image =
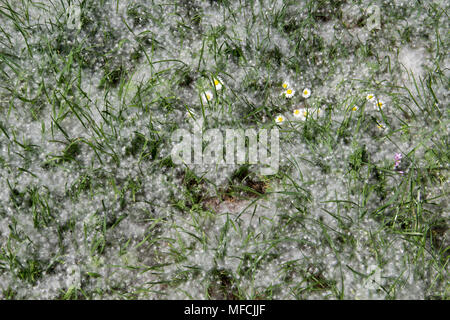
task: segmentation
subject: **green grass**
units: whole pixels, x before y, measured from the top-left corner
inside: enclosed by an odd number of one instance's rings
[[[68,27],[70,1],[46,2],[0,0],[0,289],[1,299],[140,299],[144,298],[241,299],[448,299],[448,223],[449,116],[448,107],[448,5],[438,1],[376,2],[381,11],[381,29],[366,31],[367,9],[361,1],[177,1],[173,2],[127,1],[80,1],[80,29]],[[256,165],[238,165],[227,167],[179,166],[170,159],[172,131],[190,127],[185,115],[188,110],[205,119],[206,128],[280,129],[281,163],[277,174],[262,177]],[[310,113],[304,122],[289,117],[298,106],[322,110],[320,118]],[[370,265],[381,269],[381,282],[368,291],[364,281],[371,280]],[[297,90],[292,100],[281,97],[281,83],[287,79]],[[388,104],[379,112],[365,98],[371,92]],[[206,104],[200,97],[205,90],[212,90],[214,98]],[[403,154],[400,170],[394,170],[394,153]],[[288,120],[278,127],[273,120],[277,114],[284,114]],[[212,79],[223,78],[223,90],[215,90]],[[300,95],[305,86],[313,92],[307,100]]]

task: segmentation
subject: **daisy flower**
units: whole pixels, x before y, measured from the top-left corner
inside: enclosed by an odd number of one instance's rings
[[[285,120],[284,116],[280,115],[279,115],[275,118],[275,122],[278,124],[282,124]]]
[[[299,109],[295,109],[293,112],[293,116],[296,118],[302,118],[304,111],[305,110]]]
[[[381,100],[377,100],[377,101],[374,106],[375,106],[376,109],[379,110],[377,109],[382,109],[385,105],[384,101]]]
[[[367,93],[366,100],[370,102],[374,102],[375,98],[375,95],[371,93],[369,93],[368,95]]]
[[[218,78],[214,78],[213,80],[216,90],[221,90],[223,85],[223,82],[221,78],[217,77]]]
[[[207,103],[207,102],[212,100],[213,99],[213,95],[211,91],[207,91],[203,93],[202,97],[204,102]]]
[[[283,89],[288,90],[286,89],[290,88],[290,84],[286,81],[282,83],[282,85]]]
[[[290,98],[294,96],[295,92],[296,91],[290,88],[288,88],[284,93],[284,94],[286,98]]]
[[[356,111],[360,108],[359,107],[355,105],[352,109],[352,111]]]
[[[308,115],[308,111],[305,109],[295,109],[293,112],[294,117],[303,121],[307,119],[306,118]]]
[[[311,93],[310,89],[306,88],[305,88],[302,93],[302,95],[305,99],[306,98],[310,97]]]

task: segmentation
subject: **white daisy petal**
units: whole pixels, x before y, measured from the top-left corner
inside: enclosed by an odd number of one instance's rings
[[[309,98],[311,94],[311,93],[310,89],[306,88],[304,90],[303,88],[302,95],[304,98]]]
[[[294,96],[295,92],[295,90],[290,88],[288,89],[284,92],[284,94],[286,98],[290,98]]]
[[[203,101],[206,103],[209,101],[211,101],[213,99],[213,95],[211,91],[207,91],[203,93],[202,96]]]
[[[221,90],[223,86],[223,82],[221,78],[218,77],[214,79],[213,80],[216,90]]]
[[[377,100],[374,105],[374,108],[377,110],[383,109],[385,106],[385,105],[384,101],[380,100]]]
[[[305,121],[309,113],[306,109],[302,108],[303,109],[295,109],[293,112],[294,117],[303,121]]]
[[[366,100],[370,102],[374,102],[375,98],[375,95],[371,93],[369,93],[368,95],[367,93]]]
[[[284,116],[280,115],[279,115],[275,118],[275,122],[278,124],[282,124],[285,120]]]
[[[301,109],[295,109],[293,112],[293,116],[296,118],[301,118],[303,113],[303,110]]]

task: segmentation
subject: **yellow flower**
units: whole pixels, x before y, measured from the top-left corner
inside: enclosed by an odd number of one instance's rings
[[[283,89],[288,90],[286,89],[290,88],[290,84],[289,83],[285,81],[285,82],[282,83],[282,85]]]

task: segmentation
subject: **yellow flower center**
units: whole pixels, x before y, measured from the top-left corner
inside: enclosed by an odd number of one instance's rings
[[[308,94],[308,90],[304,90],[305,91],[303,92],[306,96]]]
[[[356,106],[351,109],[354,111],[356,111],[358,108]]]
[[[287,86],[287,83],[283,83],[282,86],[283,88],[287,88],[288,84]]]
[[[294,109],[294,114],[296,115],[300,114],[300,110],[296,109],[295,111]]]
[[[278,117],[278,121],[281,122],[283,121],[283,118],[282,117]]]
[[[219,81],[216,79],[215,78],[214,83],[216,86],[219,84]]]
[[[307,111],[304,111],[303,114],[305,118],[307,115]]]
[[[211,100],[211,95],[207,94],[206,95],[207,100]]]
[[[287,92],[287,94],[292,94],[292,90],[290,89],[288,89]]]

